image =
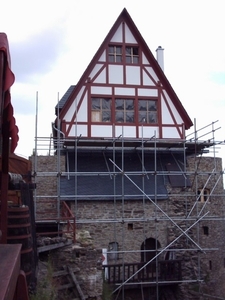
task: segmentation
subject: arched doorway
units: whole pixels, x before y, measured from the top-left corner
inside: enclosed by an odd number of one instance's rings
[[[153,238],[148,238],[142,243],[141,248],[141,262],[145,263],[153,259],[156,255],[161,246],[158,240],[157,240]],[[156,260],[154,260],[149,264],[147,265],[146,269],[148,273],[152,273],[156,271]]]

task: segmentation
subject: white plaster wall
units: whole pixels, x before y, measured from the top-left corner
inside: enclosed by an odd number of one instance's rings
[[[163,134],[162,138],[176,138],[180,139],[180,136],[176,128],[174,127],[163,127],[162,130],[162,136]]]
[[[94,81],[94,83],[106,83],[106,68],[104,68]]]
[[[71,129],[68,135],[69,137],[80,136],[80,135],[84,137],[87,137],[87,125],[73,125],[71,128]]]
[[[100,125],[92,125],[91,128],[91,136],[94,137],[112,137],[112,127],[113,126],[109,125],[104,124],[104,126]]]
[[[158,90],[156,89],[150,89],[138,88],[138,96],[144,96],[148,97],[146,96],[153,97],[157,97],[158,95]]]
[[[165,124],[173,124],[174,122],[171,116],[171,114],[168,109],[167,105],[166,105],[164,100],[162,99],[161,103],[162,113],[162,123]]]
[[[83,100],[80,107],[78,112],[77,114],[77,118],[76,118],[78,122],[87,122],[88,118],[88,107],[87,92],[86,92]]]
[[[112,89],[111,87],[107,87],[105,86],[99,87],[91,86],[91,94],[93,95],[97,94],[96,95],[102,94],[103,95],[111,95],[112,93]]]
[[[116,32],[110,41],[111,42],[115,42],[122,43],[122,25],[121,23]]]
[[[115,126],[115,136],[117,137],[121,135],[125,138],[128,137],[134,137],[135,139],[136,135],[136,127],[134,126]]]
[[[128,43],[137,44],[137,42],[130,30],[126,24],[125,25],[125,43]]]
[[[142,63],[148,65],[149,65],[149,62],[143,52],[142,53]]]
[[[109,65],[109,83],[112,84],[121,84],[125,83],[123,81],[123,66],[115,65]]]
[[[103,65],[104,64],[96,64],[89,75],[90,78],[92,79],[100,69]]]
[[[155,86],[155,84],[146,72],[145,70],[142,71],[143,79],[143,84],[147,86]]]
[[[115,87],[115,95],[121,95],[130,96],[134,96],[135,94],[135,89],[133,88],[123,88]]]
[[[184,123],[183,120],[175,107],[171,100],[166,91],[164,91],[164,94],[167,100],[169,105],[173,112],[173,114],[175,118],[177,124],[181,124]]]
[[[139,126],[138,131],[139,129],[139,138],[152,138],[154,135],[157,139],[159,136],[159,128],[156,126],[147,127],[145,126]]]
[[[159,80],[152,67],[145,67],[145,68],[157,83]]]
[[[66,122],[70,122],[73,116],[77,106],[78,105],[82,94],[85,88],[84,86],[83,86],[77,96],[73,101],[69,109],[68,109],[66,114],[65,115],[64,119]]]
[[[140,67],[138,66],[126,66],[126,84],[129,84],[140,85]]]
[[[106,52],[104,49],[104,51],[99,59],[99,62],[106,62]]]

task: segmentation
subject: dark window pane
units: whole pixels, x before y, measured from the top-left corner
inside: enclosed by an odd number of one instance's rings
[[[149,123],[157,123],[157,114],[154,112],[149,112],[148,116],[149,120],[148,119]]]
[[[126,122],[131,123],[135,122],[134,121],[134,112],[126,112]]]
[[[117,111],[115,116],[116,118],[116,120],[114,121],[119,122],[124,122],[124,113],[122,111],[120,112]]]
[[[116,62],[122,62],[122,56],[116,56]]]
[[[133,63],[137,64],[139,62],[139,58],[138,57],[134,57],[133,59]]]
[[[114,47],[113,46],[109,46],[109,53],[114,53]]]
[[[100,99],[96,98],[93,98],[92,101],[92,109],[95,110],[99,110],[100,108]]]
[[[115,106],[116,106],[116,110],[123,110],[124,108],[124,100],[122,99],[116,99]]]
[[[133,47],[133,55],[138,56],[138,48],[137,47]]]
[[[113,55],[109,55],[109,62],[114,62],[115,60],[114,56]]]
[[[111,100],[109,99],[102,99],[102,109],[105,109],[110,110],[111,102]]]
[[[149,110],[152,111],[156,111],[157,109],[157,105],[156,101],[149,101]]]
[[[126,110],[134,110],[134,107],[133,100],[126,100]]]
[[[122,52],[122,47],[116,47],[116,54],[120,54],[121,56]]]
[[[131,47],[126,47],[126,55],[129,54],[127,55],[131,55]]]
[[[132,63],[132,58],[130,56],[126,56],[126,63]]]
[[[102,121],[105,122],[110,122],[111,120],[111,112],[107,111],[103,111],[102,114]]]
[[[139,111],[147,111],[147,100],[139,100],[138,104],[139,106]]]
[[[147,121],[147,113],[145,112],[139,112],[139,123],[146,123]]]

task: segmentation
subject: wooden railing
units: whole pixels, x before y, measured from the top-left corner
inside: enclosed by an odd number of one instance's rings
[[[159,282],[172,281],[170,282],[178,281],[182,280],[181,267],[181,260],[164,260],[158,262],[157,269],[155,263],[149,263],[146,267],[145,264],[147,263],[133,263],[102,265],[106,276],[106,282],[112,284],[121,283],[129,279],[129,283],[133,283],[142,281],[146,282],[155,282],[155,281]]]
[[[53,222],[56,224],[58,224],[58,230],[56,231],[42,232],[38,232],[38,235],[43,236],[49,236],[58,235],[62,235],[66,233],[70,234],[73,241],[75,243],[76,231],[75,217],[69,207],[64,200],[60,203],[62,204],[61,211],[61,217],[57,218],[49,218],[43,219],[43,218],[39,221],[46,222]],[[60,226],[62,226],[62,229],[60,229]],[[35,220],[38,221],[40,220]]]

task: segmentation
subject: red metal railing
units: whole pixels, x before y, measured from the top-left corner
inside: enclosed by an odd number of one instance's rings
[[[75,217],[72,212],[68,205],[67,205],[65,201],[62,201],[61,204],[61,217],[57,218],[46,218],[40,220],[36,220],[38,223],[38,221],[45,222],[53,222],[57,224],[58,224],[58,229],[57,231],[39,232],[38,233],[39,236],[51,236],[56,235],[71,234],[71,239],[72,237],[73,242],[75,242],[76,236],[76,230]]]
[[[68,233],[72,233],[72,237],[74,242],[75,242],[76,236],[75,218],[75,217],[72,212],[68,205],[67,205],[65,201],[63,201],[62,204],[62,217],[66,219],[67,221],[66,228],[67,226],[67,231]]]

